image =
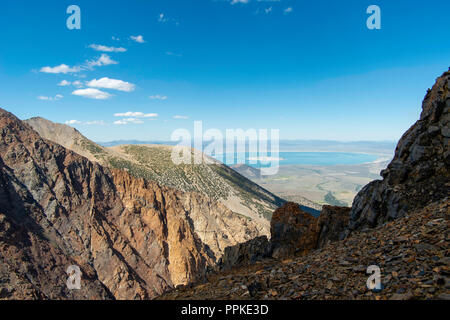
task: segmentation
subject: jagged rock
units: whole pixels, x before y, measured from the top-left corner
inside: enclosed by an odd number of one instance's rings
[[[331,242],[341,240],[345,238],[349,219],[350,208],[346,207],[340,207],[324,205],[322,209],[321,213],[317,222],[317,231],[318,233],[317,240],[318,238],[316,247],[320,248]]]
[[[303,211],[297,203],[288,202],[274,212],[271,222],[271,236],[272,256],[275,258],[279,258],[287,256],[300,251],[301,252],[305,253],[315,248],[317,241],[317,226],[316,228],[317,219],[311,215]]]
[[[450,194],[450,142],[449,138],[450,106],[450,93],[449,89],[450,77],[450,72],[445,72],[436,82],[432,89],[428,91],[423,103],[420,119],[403,135],[397,146],[394,158],[386,169],[382,171],[383,180],[377,180],[370,183],[361,190],[355,197],[350,215],[350,230],[361,230],[368,227],[373,227],[403,216],[409,211],[422,208],[431,202],[441,200]]]
[[[248,241],[244,243],[237,244],[237,245],[228,247],[225,249],[224,254],[218,264],[219,268],[222,270],[228,270],[234,267],[248,265],[253,264],[257,261],[259,261],[269,256],[270,252],[270,244],[266,236],[261,236]]]

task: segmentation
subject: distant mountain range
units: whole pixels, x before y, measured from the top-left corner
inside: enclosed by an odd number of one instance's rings
[[[393,155],[395,150],[396,142],[394,141],[354,141],[346,142],[330,140],[280,140],[279,145],[280,152],[345,152],[382,154]],[[168,141],[150,141],[128,140],[115,140],[117,141],[103,142],[96,142],[98,144],[105,147],[110,147],[119,145],[138,144],[165,145],[176,145],[178,142]],[[202,144],[204,147],[208,145],[206,142]]]

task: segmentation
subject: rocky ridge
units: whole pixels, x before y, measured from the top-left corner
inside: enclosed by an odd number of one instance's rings
[[[161,294],[172,287],[201,279],[209,267],[213,266],[220,257],[225,247],[257,237],[260,231],[248,219],[238,216],[222,205],[196,193],[185,193],[142,179],[138,179],[123,170],[106,168],[53,142],[42,138],[30,126],[0,108],[0,298],[15,299],[149,299]],[[66,268],[71,265],[79,266],[83,274],[81,290],[68,290],[66,286]]]

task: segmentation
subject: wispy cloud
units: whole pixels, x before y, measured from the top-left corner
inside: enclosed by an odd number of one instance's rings
[[[287,8],[283,10],[284,14],[288,14],[292,12],[293,10],[293,8],[291,7],[287,7]]]
[[[100,100],[104,100],[108,99],[112,97],[112,95],[106,92],[93,88],[88,88],[84,89],[81,89],[73,91],[72,94],[73,95],[79,96],[92,99]]]
[[[106,125],[106,123],[102,120],[96,120],[83,122],[78,120],[68,120],[64,122],[66,123],[64,124],[69,125],[75,125],[79,124],[86,125]]]
[[[123,119],[112,122],[116,125],[120,125],[135,124],[140,124],[144,123],[141,119],[135,118],[125,118],[127,119]]]
[[[135,89],[135,85],[131,83],[116,79],[111,79],[107,77],[102,77],[104,78],[98,79],[100,80],[94,79],[86,83],[88,87],[111,89],[127,92],[131,92]]]
[[[62,81],[58,83],[58,86],[70,86],[71,84],[72,83],[66,80],[62,80]]]
[[[154,118],[158,117],[158,114],[156,113],[147,113],[139,112],[127,111],[129,112],[119,113],[115,113],[114,116],[117,117],[126,117],[143,118]]]
[[[130,39],[138,43],[144,43],[146,42],[143,37],[142,35],[137,35],[139,36],[130,36]]]
[[[175,24],[177,27],[179,24],[179,23],[176,19],[172,18],[168,18],[164,13],[160,13],[158,16],[158,22],[163,23],[167,23],[169,22]]]
[[[105,66],[110,65],[117,64],[119,63],[111,59],[109,55],[105,54],[101,54],[101,55],[98,59],[94,60],[87,61],[86,66],[90,69],[97,66]]]
[[[66,126],[67,125],[70,125],[81,124],[81,121],[75,120],[69,120],[65,121]]]
[[[92,120],[94,121],[89,121],[83,123],[86,125],[106,125],[106,123],[102,120]]]
[[[95,67],[104,66],[114,64],[118,64],[118,62],[111,59],[109,55],[105,54],[101,54],[101,55],[98,59],[86,61],[84,64],[77,66],[71,67],[65,64],[61,64],[57,66],[52,67],[48,66],[42,67],[39,71],[43,73],[58,74],[78,73],[85,70],[91,70]]]
[[[182,57],[182,54],[179,54],[169,51],[165,53],[167,54],[166,55],[178,57]]]
[[[168,98],[168,97],[164,95],[156,94],[157,95],[152,95],[148,97],[152,100],[167,100]]]
[[[40,71],[41,72],[45,73],[58,74],[62,73],[63,74],[72,73],[76,73],[81,71],[81,68],[79,67],[71,67],[65,64],[62,64],[54,67],[46,66],[41,68]]]
[[[43,96],[38,96],[37,99],[45,101],[55,101],[59,100],[63,98],[63,96],[59,94],[58,94],[53,97]]]
[[[176,115],[172,117],[175,119],[189,119],[189,117],[187,116],[180,115]]]
[[[76,87],[81,87],[83,86],[82,82],[78,80],[71,82],[66,80],[62,80],[62,81],[58,83],[58,86],[68,86],[72,85]]]
[[[249,3],[250,0],[231,0],[231,5],[237,4],[240,3],[245,4]]]
[[[120,47],[112,47],[101,45],[96,44],[92,44],[88,46],[94,50],[104,52],[126,52],[127,50],[126,48]]]

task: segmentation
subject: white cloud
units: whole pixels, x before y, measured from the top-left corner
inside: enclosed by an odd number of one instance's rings
[[[175,119],[189,119],[189,117],[188,116],[176,115],[172,117]]]
[[[152,100],[167,100],[168,97],[164,95],[157,94],[155,95],[150,96],[148,97]]]
[[[62,74],[72,73],[76,73],[82,70],[81,69],[80,67],[71,67],[65,64],[63,64],[53,67],[45,66],[47,67],[42,67],[40,70],[40,72],[46,73],[57,74],[64,73]]]
[[[137,35],[139,36],[130,36],[130,38],[134,41],[138,43],[144,43],[146,42],[143,37],[142,35]]]
[[[116,79],[111,79],[107,77],[102,77],[104,78],[98,79],[100,80],[94,79],[86,83],[88,85],[86,86],[97,88],[113,89],[126,92],[130,92],[134,90],[135,89],[135,85],[131,83]]]
[[[97,51],[106,52],[126,52],[127,50],[126,48],[120,47],[110,47],[102,45],[94,44],[89,45],[89,47]]]
[[[96,60],[87,61],[86,66],[91,69],[92,67],[97,66],[103,66],[115,64],[117,64],[119,63],[111,59],[109,55],[105,54],[101,54],[101,56]]]
[[[75,120],[69,120],[65,121],[66,126],[67,125],[70,125],[81,124],[81,121]]]
[[[264,10],[266,14],[268,14],[272,11],[272,7],[270,7]]]
[[[69,125],[74,125],[78,124],[87,125],[106,125],[106,123],[102,120],[96,120],[83,122],[78,120],[68,120],[64,122],[66,123],[64,124]]]
[[[293,9],[292,7],[289,7],[283,10],[285,11],[282,11],[286,14],[290,13],[294,10]]]
[[[115,113],[114,116],[117,117],[125,117],[144,118],[154,118],[158,117],[158,114],[156,113],[148,113],[146,114],[142,112],[138,112],[128,111],[129,112],[121,113]]]
[[[87,125],[106,125],[106,123],[102,120],[94,120],[92,121],[88,121],[83,124]]]
[[[81,81],[77,80],[73,82],[67,81],[68,80],[63,80],[57,84],[59,85],[57,86],[68,86],[72,85],[76,87],[82,87],[83,85]]]
[[[128,118],[124,119],[118,120],[112,123],[119,125],[136,124],[140,124],[144,123],[143,121],[137,118]]]
[[[92,88],[85,88],[87,89],[82,89],[76,90],[72,92],[72,95],[81,96],[87,98],[93,99],[102,100],[108,99],[112,97],[112,95],[106,92],[104,92],[100,90]]]
[[[36,97],[40,100],[47,101],[55,101],[59,100],[63,98],[63,96],[59,94],[58,94],[53,97],[44,96],[40,96]]]
[[[59,84],[58,82],[58,86],[67,86],[71,85],[71,82],[70,82],[66,80],[62,80]]]

